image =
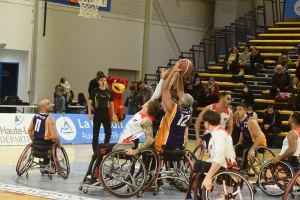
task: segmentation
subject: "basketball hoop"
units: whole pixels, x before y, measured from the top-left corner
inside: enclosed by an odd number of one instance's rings
[[[98,9],[101,4],[101,0],[78,0],[78,1],[80,5],[80,11],[78,16],[81,16],[85,18],[94,18],[96,19],[97,17],[101,18],[99,14],[98,16]]]

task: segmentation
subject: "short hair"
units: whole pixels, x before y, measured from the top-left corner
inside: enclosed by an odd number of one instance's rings
[[[104,74],[102,71],[98,71],[96,75],[97,75],[97,77],[101,75],[105,75]]]
[[[300,123],[300,112],[294,112],[291,116],[291,117],[294,121],[295,123],[299,125]]]
[[[250,46],[249,45],[245,45],[243,49],[244,51],[246,47],[250,50]]]
[[[140,85],[144,83],[143,81],[139,81],[137,84],[138,89]]]
[[[97,79],[98,81],[103,78],[107,78],[106,79],[108,78],[103,74],[102,74],[98,76]]]
[[[216,126],[220,124],[221,116],[218,112],[211,110],[207,110],[203,115],[203,119],[204,123],[206,121],[210,124],[214,126]]]
[[[251,52],[254,48],[257,52],[257,48],[256,47],[252,47]]]
[[[60,79],[60,83],[64,83],[64,80],[67,78],[63,77]]]
[[[194,103],[194,99],[193,98],[190,94],[186,93],[184,93],[183,97],[181,99],[182,103],[182,107],[183,109],[187,109],[191,107],[192,107],[193,103]]]
[[[270,105],[267,107],[267,109],[270,108],[274,109],[274,106]]]
[[[62,87],[58,87],[55,89],[61,91],[59,92],[64,92],[64,89]]]
[[[219,96],[219,98],[222,98],[228,95],[230,95],[230,93],[225,91],[226,92],[221,92]]]
[[[245,103],[238,103],[237,106],[238,108],[238,106],[243,108],[245,111],[247,108],[247,107]]]
[[[129,89],[132,91],[134,91],[136,88],[137,87],[133,84],[129,86]]]
[[[285,48],[282,52],[282,55],[288,55],[288,52]]]
[[[149,115],[153,117],[155,117],[157,113],[160,109],[161,107],[160,108],[160,103],[158,99],[152,99],[150,102],[149,100],[147,112],[148,114]]]

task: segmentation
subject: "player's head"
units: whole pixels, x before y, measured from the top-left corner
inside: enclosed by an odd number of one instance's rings
[[[183,109],[187,109],[191,107],[192,107],[193,103],[194,103],[194,99],[193,98],[190,94],[184,93],[183,97],[182,98],[178,100],[178,105],[181,106],[179,107]]]
[[[228,108],[229,104],[230,106],[231,101],[231,97],[230,93],[226,92],[221,92],[219,96],[219,102],[224,106],[222,107]]]
[[[41,100],[39,103],[38,101],[37,108],[40,113],[51,113],[53,109],[52,105],[49,100],[45,99]]]
[[[300,112],[295,112],[292,114],[291,115],[289,119],[289,125],[299,126],[300,124]]]
[[[211,110],[207,110],[203,115],[203,119],[205,128],[206,128],[208,131],[210,126],[218,126],[220,124],[221,118],[220,114],[215,111]]]
[[[246,104],[242,103],[238,103],[236,109],[237,117],[241,118],[242,116],[243,118],[246,114],[247,108]]]
[[[97,79],[100,86],[105,86],[107,82],[107,77],[103,74],[102,74],[98,76]]]
[[[155,117],[157,113],[160,109],[161,108],[160,103],[158,99],[151,99],[142,106],[142,109],[147,112],[147,114],[153,117]]]

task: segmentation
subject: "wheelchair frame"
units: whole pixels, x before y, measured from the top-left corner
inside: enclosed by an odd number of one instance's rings
[[[51,172],[53,167],[55,167],[55,172],[57,172],[63,179],[67,179],[70,172],[70,165],[68,157],[64,148],[60,148],[57,144],[53,144],[51,148],[48,151],[49,164],[45,165],[41,164],[40,162],[36,162],[34,159],[40,157],[34,157],[33,154],[33,146],[32,148],[33,143],[31,143],[26,146],[21,155],[17,163],[16,168],[16,172],[18,176],[22,176],[26,171],[26,178],[29,178],[28,170],[39,167],[42,174],[48,174],[48,177],[51,181],[52,177]],[[52,158],[53,156],[53,160],[52,162]]]
[[[295,200],[300,199],[300,171],[298,171],[294,176],[288,185],[288,186],[285,192],[284,193],[282,200]]]

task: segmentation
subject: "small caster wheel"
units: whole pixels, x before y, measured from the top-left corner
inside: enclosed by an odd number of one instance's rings
[[[50,180],[52,180],[52,175],[49,175],[48,178]]]
[[[81,187],[80,185],[78,189],[80,190],[78,191],[80,191],[84,190],[83,189],[82,185]]]
[[[157,194],[156,190],[155,192],[154,190],[153,195],[156,196]]]
[[[256,193],[257,193],[257,191],[254,187],[253,192]]]
[[[130,188],[127,188],[127,191],[126,191],[128,195],[130,192]]]
[[[26,178],[29,178],[29,175],[27,173]]]
[[[83,193],[86,194],[88,193],[88,189],[83,189]]]
[[[137,195],[138,198],[140,198],[142,194],[141,193],[140,191]]]

